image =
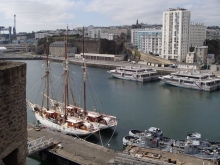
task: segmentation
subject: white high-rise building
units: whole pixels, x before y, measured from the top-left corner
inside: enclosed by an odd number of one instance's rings
[[[138,50],[143,52],[146,53],[152,54],[154,55],[158,55],[158,57],[161,53],[162,36],[162,30],[146,29],[144,30],[142,30],[138,31],[138,36],[137,34],[138,41],[138,45],[137,43],[138,49]]]
[[[196,47],[196,46],[198,47],[203,46],[206,38],[206,28],[207,30],[206,26],[203,25],[205,24],[199,23],[195,23],[191,22],[190,27],[190,45],[188,46]]]
[[[180,62],[185,62],[186,58],[186,56],[189,50],[190,38],[190,15],[191,13],[185,9],[181,8],[176,8],[178,9],[170,9],[169,11],[163,12],[163,17],[162,38],[162,52],[161,57],[167,59],[175,59]]]

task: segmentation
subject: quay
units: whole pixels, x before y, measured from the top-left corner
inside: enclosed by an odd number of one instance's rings
[[[163,152],[158,149],[145,148],[141,148],[133,146],[129,146],[125,148],[123,152],[116,151],[109,148],[91,143],[79,138],[63,134],[59,132],[52,130],[48,128],[44,128],[37,132],[32,125],[31,127],[28,123],[29,127],[27,128],[28,134],[28,140],[34,140],[40,137],[45,137],[45,139],[53,139],[54,145],[46,149],[39,151],[39,155],[44,156],[52,160],[61,164],[70,165],[74,164],[75,165],[79,164],[80,165],[126,165],[131,165],[135,164],[142,165],[169,165],[173,164],[186,165],[202,165],[200,164],[207,165],[214,164],[218,165],[218,162],[213,162],[206,160],[204,160],[190,156],[182,154],[175,154],[167,152]]]
[[[71,164],[94,165],[105,165],[109,164],[109,161],[114,158],[117,154],[117,151],[113,150],[109,148],[91,143],[86,141],[82,139],[60,133],[47,128],[44,128],[39,131],[36,131],[33,127],[29,127],[28,130],[28,139],[34,140],[39,138],[40,137],[45,137],[45,139],[49,139],[53,138],[54,142],[54,146],[48,148],[48,149],[41,151],[41,152],[54,161],[59,162],[63,162],[63,164]]]
[[[131,66],[129,65],[136,66],[152,68],[160,75],[164,75],[169,74],[173,72],[175,72],[176,69],[175,68],[171,68],[169,64],[152,64],[148,62],[140,61],[139,63],[135,64],[130,64],[130,62],[126,61],[108,61],[96,60],[86,59],[86,65],[89,67],[107,69],[115,69],[116,67],[125,66]],[[1,56],[0,55],[0,60],[45,60],[45,56],[37,55],[32,55],[28,53],[20,54],[12,54],[6,53]],[[71,64],[78,65],[82,65],[83,61],[82,59],[77,59],[73,57],[69,57],[69,63]],[[61,63],[65,60],[64,59],[63,57],[50,57],[50,60],[54,62],[58,62]],[[220,71],[215,71],[213,72],[216,76],[220,77]],[[210,72],[210,70],[199,70],[202,72],[207,73],[205,72]]]

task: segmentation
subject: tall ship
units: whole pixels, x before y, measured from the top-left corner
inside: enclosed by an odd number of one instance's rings
[[[130,66],[123,66],[119,67],[115,67],[117,68],[112,70],[106,71],[112,75],[112,77],[113,77],[126,80],[130,80],[144,82],[157,80],[159,79],[158,76],[157,72],[150,68],[145,68]]]
[[[77,118],[89,123],[90,123],[96,127],[100,130],[111,128],[117,126],[118,121],[116,117],[117,116],[113,116],[106,113],[102,113],[95,109],[96,108],[90,109],[88,109],[87,106],[87,92],[86,90],[87,70],[84,55],[84,27],[83,30],[83,39],[82,37],[83,42],[82,49],[83,47],[82,53],[83,51],[83,62],[82,66],[83,76],[83,83],[82,81],[83,90],[82,88],[83,94],[83,107],[81,107],[74,101],[71,102],[73,103],[68,102],[68,104],[66,104],[66,109],[68,116]],[[49,99],[51,106],[58,110],[62,109],[63,106],[65,106],[64,103],[44,95],[45,97]],[[68,87],[69,91],[71,91],[73,90],[70,90]],[[73,95],[73,93],[71,93],[72,97]],[[74,100],[73,96],[72,98],[72,100]]]
[[[164,83],[175,86],[180,87],[192,89],[195,89],[205,91],[213,91],[219,89],[220,89],[220,78],[216,77],[216,75],[212,73],[202,73],[198,71],[179,71],[177,72],[171,73],[170,75],[160,76],[159,79],[161,79]]]
[[[64,66],[63,79],[64,77],[63,83],[64,81],[63,87],[64,85],[63,94],[63,101],[60,105],[59,108],[55,107],[52,108],[50,105],[50,100],[49,96],[50,92],[50,81],[49,77],[50,73],[49,64],[49,60],[48,55],[49,57],[48,39],[47,41],[46,50],[47,54],[46,63],[46,69],[45,74],[43,78],[41,78],[45,80],[45,90],[42,94],[42,105],[37,104],[30,102],[32,101],[27,100],[27,103],[33,111],[36,118],[39,123],[47,127],[61,132],[65,134],[69,134],[77,136],[83,136],[92,134],[100,130],[99,129],[99,128],[92,123],[86,120],[82,117],[81,117],[74,115],[70,115],[68,105],[69,107],[69,96],[68,92],[69,88],[69,74],[68,61],[67,52],[68,30],[68,26],[67,28],[67,34],[65,44],[65,55]]]

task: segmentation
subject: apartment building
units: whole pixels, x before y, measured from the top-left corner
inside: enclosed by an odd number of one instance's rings
[[[135,46],[138,46],[138,33],[139,31],[143,31],[145,29],[131,29],[131,44]]]
[[[195,47],[194,51],[196,55],[196,62],[199,64],[203,64],[207,63],[208,48],[208,46],[203,46],[199,47]]]
[[[195,61],[196,56],[194,52],[188,52],[186,56],[186,63],[193,64]]]
[[[185,62],[187,53],[188,53],[190,41],[190,21],[191,13],[185,9],[181,8],[178,8],[174,9],[170,8],[169,11],[163,12],[163,17],[162,38],[162,52],[160,56],[161,57],[167,59],[174,59],[180,62]]]
[[[162,30],[146,29],[144,30],[142,30],[138,31],[137,35],[138,41],[137,46],[139,51],[143,51],[142,52],[151,54],[156,55],[161,55],[162,37]]]
[[[125,35],[127,35],[128,31],[127,29],[110,28],[109,28],[96,28],[88,30],[88,37],[91,38],[98,38],[111,40],[115,39],[118,35],[119,36],[123,33]]]
[[[206,38],[206,30],[207,30],[206,26],[203,26],[205,25],[201,23],[197,23],[191,22],[190,27],[190,45],[188,46],[193,47],[199,46],[197,47],[203,46]]]

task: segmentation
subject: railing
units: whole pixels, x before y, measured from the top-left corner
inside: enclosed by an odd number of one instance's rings
[[[36,152],[40,151],[49,147],[53,145],[54,144],[53,142],[53,138],[46,140],[45,141],[45,136],[42,137],[37,139],[29,142],[27,143],[28,147],[28,151],[27,155],[30,155]]]

